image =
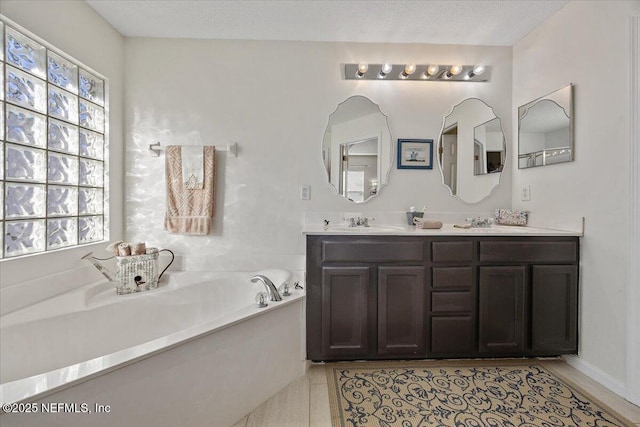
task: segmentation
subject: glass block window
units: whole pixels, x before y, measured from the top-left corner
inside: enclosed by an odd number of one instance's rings
[[[0,172],[0,258],[8,258],[105,240],[107,154],[108,152],[106,103],[107,81],[77,61],[8,22],[0,22]]]

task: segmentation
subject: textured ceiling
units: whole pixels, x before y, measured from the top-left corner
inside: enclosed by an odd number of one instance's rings
[[[158,0],[84,0],[125,36],[136,37],[317,41],[458,44],[512,46],[533,29],[564,6],[568,0],[454,0],[446,1],[434,0],[412,1],[388,0],[381,1],[343,0],[270,1]]]

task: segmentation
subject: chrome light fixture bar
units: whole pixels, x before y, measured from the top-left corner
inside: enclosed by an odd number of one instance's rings
[[[490,81],[491,73],[491,67],[482,64],[470,65],[451,64],[447,65],[437,64],[426,64],[422,65],[410,63],[406,64],[370,64],[363,62],[356,64],[344,64],[344,79],[349,80],[384,80],[439,81],[449,82],[453,81],[466,82],[486,82]]]

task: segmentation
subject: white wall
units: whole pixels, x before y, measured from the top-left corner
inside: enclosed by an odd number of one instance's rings
[[[523,154],[533,153],[544,150],[546,143],[545,134],[538,132],[520,132],[519,135],[520,152]],[[514,134],[514,140],[518,139],[518,134]]]
[[[505,137],[502,132],[486,132],[486,151],[502,151],[504,147],[504,139]]]
[[[536,213],[586,216],[585,234],[581,245],[579,359],[572,361],[600,381],[622,394],[625,386],[625,293],[627,262],[638,262],[627,258],[629,167],[627,159],[629,148],[629,15],[640,7],[640,1],[572,1],[513,47],[513,108],[574,82],[575,162],[513,171],[513,204],[515,208],[529,210]],[[526,185],[531,185],[531,202],[520,202],[520,188]],[[608,78],[603,78],[603,69],[597,64],[606,64]],[[514,117],[514,139],[517,134]],[[512,151],[513,163],[517,154]]]
[[[109,189],[111,210],[110,224],[111,236],[118,236],[123,234],[122,202],[123,168],[123,136],[124,38],[83,1],[39,1],[1,0],[0,13],[46,41],[50,44],[75,58],[108,78],[110,86],[109,100],[110,152],[111,169]],[[11,260],[3,260],[0,265],[0,286],[3,291],[2,311],[8,310],[7,304],[26,297],[20,287],[35,288],[36,298],[45,298],[66,288],[76,286],[83,281],[95,279],[101,277],[80,261],[80,257],[98,245],[88,245],[78,248],[72,248],[45,254],[39,254]]]
[[[145,240],[154,245],[170,248],[187,257],[186,269],[251,269],[274,265],[300,269],[304,267],[305,246],[301,230],[305,211],[367,212],[397,210],[426,205],[433,211],[486,211],[511,205],[510,178],[503,179],[501,186],[489,199],[476,205],[465,205],[449,195],[438,170],[397,170],[394,162],[388,184],[376,198],[364,204],[354,204],[338,196],[327,180],[321,157],[321,146],[329,115],[350,95],[364,95],[379,105],[383,113],[388,116],[394,147],[398,138],[421,138],[437,140],[444,118],[454,105],[469,97],[478,97],[492,106],[505,125],[506,134],[511,136],[511,48],[498,47],[291,42],[228,41],[156,39],[126,39],[126,97],[125,101],[126,133],[126,240]],[[152,158],[147,145],[156,141],[164,144],[225,144],[236,140],[239,145],[238,158],[230,159],[223,153],[218,155],[216,214],[212,235],[204,237],[190,237],[166,234],[162,226],[165,207],[164,158]],[[484,63],[493,66],[491,83],[474,83],[347,81],[342,79],[341,63],[374,62]],[[311,184],[311,201],[301,201],[298,194],[300,184]]]

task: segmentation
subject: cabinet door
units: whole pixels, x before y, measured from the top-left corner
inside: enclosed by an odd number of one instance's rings
[[[534,265],[532,275],[532,348],[534,352],[551,353],[556,354],[577,352],[577,316],[578,284],[577,265]]]
[[[504,353],[518,354],[524,350],[524,342],[525,290],[525,266],[514,266],[492,267],[480,267],[479,284],[479,349],[481,353],[497,354]]]
[[[426,353],[425,299],[426,293],[424,266],[383,266],[378,268],[378,355],[384,356],[389,355],[409,357],[424,357]]]
[[[457,356],[461,357],[475,355],[477,352],[474,326],[475,326],[474,318],[470,315],[459,315],[457,316],[431,316],[431,325],[430,350],[432,354],[439,357],[448,356]]]
[[[336,359],[345,358],[353,358],[353,356],[366,356],[369,352],[369,338],[368,326],[370,322],[370,305],[368,301],[369,294],[370,272],[370,267],[322,267],[322,352],[324,357]]]

